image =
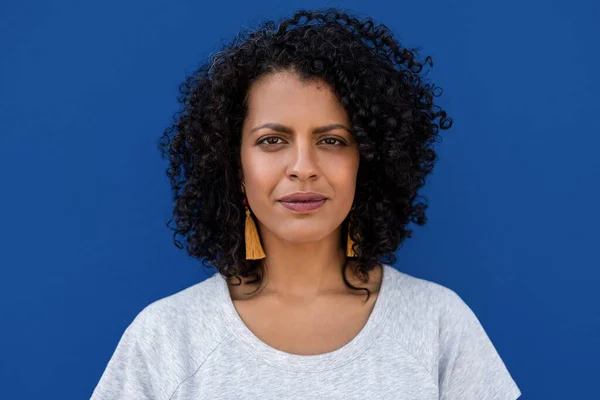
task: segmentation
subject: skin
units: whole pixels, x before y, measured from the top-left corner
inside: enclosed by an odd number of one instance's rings
[[[285,305],[287,311],[296,306],[301,308],[322,306],[324,301],[350,296],[364,298],[364,291],[353,291],[344,284],[340,270],[346,256],[341,244],[341,225],[352,208],[360,157],[357,144],[350,132],[351,122],[345,109],[325,82],[317,81],[302,83],[292,71],[266,74],[250,88],[248,99],[248,111],[242,130],[241,155],[241,181],[251,209],[258,222],[257,226],[266,256],[266,273],[260,295],[276,299],[276,304]],[[277,199],[297,191],[313,191],[328,196],[327,200],[321,208],[308,214],[297,214],[283,207]],[[283,125],[288,133],[272,127],[258,128],[267,123]],[[315,134],[316,129],[333,124],[341,126]],[[374,286],[367,286],[376,293],[380,282],[376,277]],[[361,282],[348,276],[351,284],[364,287]]]

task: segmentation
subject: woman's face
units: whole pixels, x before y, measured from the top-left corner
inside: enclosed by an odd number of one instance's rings
[[[342,104],[338,102],[330,88],[322,81],[300,82],[292,72],[280,72],[264,76],[250,88],[247,114],[242,131],[241,157],[243,180],[250,208],[257,218],[261,235],[274,235],[286,241],[301,243],[320,240],[328,235],[334,234],[350,211],[354,197],[359,161],[358,146],[350,132],[351,127],[349,118]],[[327,197],[320,207],[311,211],[295,211],[288,209],[279,199],[294,192],[315,192]],[[273,124],[269,127],[262,127],[266,124]],[[329,130],[325,127],[336,125]]]

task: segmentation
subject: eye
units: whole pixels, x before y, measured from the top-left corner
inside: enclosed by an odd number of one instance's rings
[[[257,142],[257,145],[276,145],[281,144],[285,142],[282,138],[275,136],[268,136],[261,139]],[[325,144],[336,147],[344,146],[347,144],[343,140],[333,137],[328,137],[321,140],[320,142],[325,142]],[[279,139],[283,142],[278,142]]]
[[[330,141],[325,144],[335,146],[342,146],[346,145],[346,143],[339,139],[332,137],[327,137],[329,138],[325,138],[321,141]],[[335,142],[339,142],[339,144],[337,145],[335,143]]]
[[[261,144],[272,145],[281,144],[276,142],[278,140],[282,140],[281,138],[274,136],[270,136],[263,138],[258,141],[257,144]]]

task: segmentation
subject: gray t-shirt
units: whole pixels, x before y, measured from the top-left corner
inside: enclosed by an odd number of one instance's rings
[[[236,311],[224,278],[217,271],[208,279],[150,304],[140,312],[124,332],[105,370],[92,395],[91,400],[146,399],[166,400],[171,399],[322,399],[499,400],[515,400],[522,394],[473,311],[454,291],[439,284],[409,275],[384,264],[382,285],[369,319],[357,336],[339,349],[325,354],[301,355],[284,352],[269,346],[252,333]]]

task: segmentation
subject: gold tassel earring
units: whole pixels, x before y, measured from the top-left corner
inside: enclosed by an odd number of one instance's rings
[[[250,212],[247,200],[248,199],[244,198],[244,202],[246,210],[245,231],[245,235],[246,257],[247,260],[255,260],[265,258],[266,256],[261,245],[259,236],[258,231]]]
[[[346,251],[346,255],[349,257],[356,257],[356,254],[353,249],[353,246],[355,243],[350,236],[351,228],[351,219],[349,219],[348,227],[347,242]]]

